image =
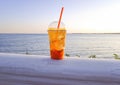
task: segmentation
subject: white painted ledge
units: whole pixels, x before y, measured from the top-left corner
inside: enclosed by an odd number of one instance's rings
[[[16,54],[12,54],[0,53],[0,85],[75,85],[73,84],[78,85],[120,85],[120,61],[118,60],[113,60],[95,59],[90,59],[72,58],[67,58],[67,57],[63,60],[51,60],[49,56],[35,55],[28,55]]]

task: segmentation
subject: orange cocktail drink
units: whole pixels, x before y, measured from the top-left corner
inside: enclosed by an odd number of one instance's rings
[[[54,22],[49,25],[48,31],[50,46],[50,51],[51,59],[54,59],[59,60],[63,59],[64,55],[65,41],[66,32],[64,24],[61,22],[62,15],[63,13],[64,7],[62,7],[60,14],[59,21],[58,22]]]
[[[51,59],[53,59],[60,60],[64,58],[64,55],[65,43],[66,32],[65,28],[58,28],[60,29],[53,28],[49,28],[48,31],[49,39],[50,47],[50,51]]]

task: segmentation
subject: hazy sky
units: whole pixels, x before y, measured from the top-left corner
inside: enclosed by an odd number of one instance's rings
[[[67,32],[71,32],[76,33],[74,32],[81,33],[94,33],[98,32],[102,33],[109,32],[120,32],[120,0],[0,0],[0,33],[47,33],[48,25],[53,21],[55,21],[59,19],[59,17],[60,11],[62,6],[64,6],[64,11],[62,19],[66,26]]]

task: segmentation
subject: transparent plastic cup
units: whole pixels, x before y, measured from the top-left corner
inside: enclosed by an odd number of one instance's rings
[[[51,59],[54,59],[59,60],[64,59],[64,54],[65,44],[66,32],[64,23],[61,22],[59,29],[57,27],[58,22],[56,21],[54,22],[52,22],[48,27],[48,33],[49,39],[50,49],[50,53]]]

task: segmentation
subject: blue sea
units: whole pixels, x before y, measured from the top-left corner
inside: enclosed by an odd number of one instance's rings
[[[97,58],[103,58],[112,59],[114,54],[120,55],[120,34],[102,34],[104,33],[94,34],[80,33],[78,34],[67,34],[66,39],[66,41],[65,54],[69,54],[71,58],[72,57],[76,57],[78,56],[86,58],[90,56],[91,55],[96,55]],[[49,46],[48,35],[46,34],[0,34],[0,53],[10,53],[25,54],[27,53],[31,55],[50,55],[49,52]]]

